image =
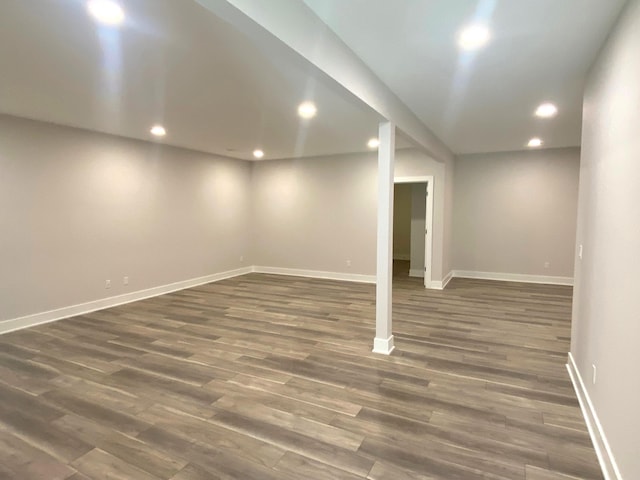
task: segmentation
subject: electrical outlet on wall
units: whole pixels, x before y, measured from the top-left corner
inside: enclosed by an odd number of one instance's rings
[[[244,261],[244,257],[242,256],[240,256],[240,262],[243,262]]]
[[[128,285],[129,283],[129,278],[128,276],[124,276],[123,279],[123,285]]]
[[[111,287],[111,280],[107,279],[105,282],[105,287],[106,289],[110,289]]]
[[[547,261],[544,264],[544,268],[547,269],[550,267],[550,263],[551,262]]]
[[[346,263],[347,267],[351,267],[351,260],[346,260]]]

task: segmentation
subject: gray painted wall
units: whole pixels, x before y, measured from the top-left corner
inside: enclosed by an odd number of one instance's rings
[[[297,160],[281,160],[253,164],[181,149],[6,116],[0,116],[0,247],[0,321],[112,297],[252,265],[375,275],[377,166],[375,153]],[[443,210],[444,186],[442,165],[415,150],[399,151],[396,166],[402,176],[436,175],[436,209]],[[436,214],[436,233],[434,237],[434,280],[442,277],[442,215]],[[111,289],[105,289],[105,280],[111,280]],[[122,284],[124,276],[129,277],[129,285]]]
[[[252,183],[252,197],[254,216],[254,263],[261,266],[370,275],[376,275],[377,153],[370,153],[299,159],[277,160],[254,163]],[[434,175],[434,235],[432,280],[442,280],[445,197],[444,165],[413,149],[396,151],[395,177]],[[347,260],[351,260],[351,267],[347,267]]]
[[[579,148],[569,148],[459,156],[456,161],[454,187],[455,192],[453,249],[454,270],[568,277],[573,277],[579,170]],[[549,267],[545,269],[545,262],[549,262]]]
[[[640,399],[640,376],[637,371],[640,360],[640,292],[636,278],[640,269],[640,0],[631,0],[590,73],[584,101],[582,149],[577,243],[584,245],[583,259],[576,262],[571,351],[624,479],[640,479]],[[591,364],[597,365],[597,384],[591,382]]]
[[[371,275],[375,274],[376,246],[377,170],[375,153],[370,154],[344,155],[304,159],[276,160],[254,163],[252,189],[252,199],[254,211],[254,264],[262,266]],[[347,260],[351,261],[351,267],[347,267]]]
[[[247,194],[250,184],[250,166],[248,162],[218,158],[205,154],[0,115],[0,321],[118,295],[239,268],[242,255],[246,266],[251,264],[248,232],[250,207]],[[113,281],[111,289],[105,289],[105,279]],[[123,276],[129,276],[129,285],[123,285]]]

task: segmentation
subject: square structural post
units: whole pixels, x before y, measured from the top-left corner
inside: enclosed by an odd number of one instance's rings
[[[392,252],[393,244],[393,216],[394,182],[395,132],[395,125],[389,121],[379,124],[378,171],[377,238],[376,308],[376,335],[374,341],[373,352],[388,355],[394,350],[394,339],[392,333],[392,280],[393,258]]]

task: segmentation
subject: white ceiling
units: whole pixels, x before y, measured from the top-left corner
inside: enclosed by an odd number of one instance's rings
[[[265,159],[365,151],[368,138],[376,135],[379,116],[341,87],[301,59],[270,50],[269,46],[253,44],[246,36],[192,1],[162,0],[119,0],[126,13],[126,23],[118,28],[101,27],[88,14],[84,0],[2,0],[0,7],[0,113],[4,113],[145,140],[151,139],[149,128],[156,123],[162,123],[169,133],[161,142],[238,158],[251,159],[253,150],[259,147],[265,151]],[[318,107],[318,117],[305,123],[296,114],[297,105],[304,99],[314,99]]]
[[[523,149],[530,137],[540,136],[548,148],[580,145],[582,95],[586,74],[625,2],[619,0],[304,0],[307,4],[416,114],[430,128],[456,153],[472,153]],[[456,44],[456,37],[461,28],[471,22],[487,23],[492,32],[492,41],[484,48],[472,53],[461,53]],[[533,115],[536,106],[544,101],[552,101],[559,106],[559,114],[554,120],[540,120]]]

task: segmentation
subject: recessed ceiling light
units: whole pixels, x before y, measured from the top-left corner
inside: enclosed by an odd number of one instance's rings
[[[542,103],[536,110],[535,115],[542,118],[549,118],[553,117],[557,114],[558,110],[554,104],[550,103]]]
[[[262,150],[258,149],[257,149],[253,151],[253,155],[254,157],[259,159],[263,157],[264,156],[264,152]]]
[[[372,138],[368,140],[367,146],[371,149],[375,149],[379,147],[380,143],[380,142],[378,138]]]
[[[102,23],[115,26],[121,24],[124,20],[124,12],[118,3],[110,0],[90,0],[87,5],[88,10],[92,16]]]
[[[532,138],[528,143],[528,147],[534,148],[542,146],[543,142],[541,139],[536,137],[537,138]]]
[[[160,125],[156,125],[151,128],[150,133],[155,136],[160,137],[164,136],[166,135],[166,131],[164,127]]]
[[[316,115],[317,111],[317,107],[314,103],[309,101],[305,101],[299,105],[298,110],[298,115],[304,119],[308,119],[312,118]]]
[[[458,43],[461,48],[465,50],[475,50],[485,45],[490,40],[490,33],[488,28],[482,25],[471,25],[462,30],[458,38]]]

